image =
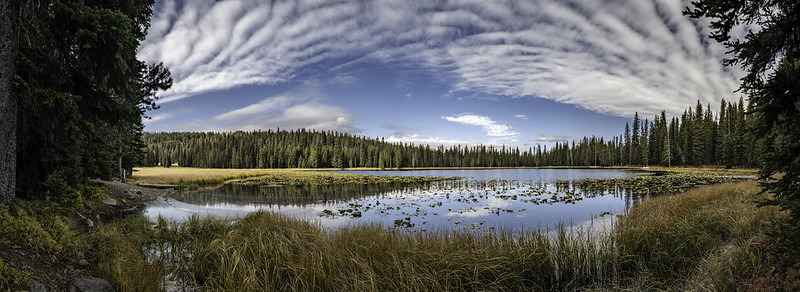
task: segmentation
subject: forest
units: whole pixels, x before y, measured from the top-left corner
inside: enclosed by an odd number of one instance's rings
[[[722,100],[718,112],[714,113],[710,105],[704,107],[699,101],[695,107],[690,107],[679,117],[667,117],[664,111],[652,118],[642,120],[636,113],[631,123],[626,124],[623,133],[610,139],[593,136],[571,141],[557,142],[551,149],[539,144],[526,148],[491,145],[458,145],[449,147],[386,142],[382,139],[358,136],[345,133],[301,129],[289,130],[241,132],[178,132],[144,133],[145,153],[144,166],[178,166],[212,168],[350,168],[359,167],[382,168],[449,167],[532,167],[555,166],[645,166],[649,165],[680,166],[715,165],[729,167],[753,167],[757,166],[756,141],[752,128],[757,116],[749,113],[741,97],[737,103]]]

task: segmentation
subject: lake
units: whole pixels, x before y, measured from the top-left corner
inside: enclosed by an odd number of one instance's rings
[[[213,190],[180,191],[168,197],[149,203],[143,214],[152,219],[162,216],[168,219],[181,221],[193,214],[234,219],[258,210],[270,211],[292,217],[317,221],[323,226],[334,228],[351,224],[375,223],[388,227],[420,231],[444,230],[509,231],[516,232],[554,229],[558,224],[583,225],[598,221],[607,221],[616,214],[620,214],[649,195],[633,194],[620,187],[599,190],[582,190],[570,184],[571,180],[622,178],[637,176],[643,172],[617,169],[494,169],[470,170],[363,171],[337,171],[362,174],[463,177],[463,179],[413,185],[403,184],[274,186],[252,186],[228,184]]]

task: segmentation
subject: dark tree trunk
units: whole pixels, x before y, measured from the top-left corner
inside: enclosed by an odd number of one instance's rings
[[[12,8],[7,0],[0,3],[0,27],[0,204],[5,204],[14,199],[16,188],[15,184],[16,180],[16,128],[17,106],[16,99],[12,91],[12,85],[15,66],[15,61],[17,54],[17,37],[12,22]]]

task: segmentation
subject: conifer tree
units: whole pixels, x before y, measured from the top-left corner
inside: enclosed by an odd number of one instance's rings
[[[691,2],[693,6],[683,12],[693,18],[710,17],[711,37],[730,49],[731,57],[723,62],[727,65],[741,65],[748,74],[742,79],[741,88],[748,95],[753,111],[759,114],[755,129],[760,139],[761,168],[760,175],[765,189],[775,194],[775,199],[768,202],[790,211],[792,219],[787,226],[786,238],[795,244],[800,243],[800,159],[800,89],[800,13],[800,6],[796,0],[753,0],[731,1],[700,0]],[[744,38],[731,38],[733,28],[742,25],[757,25],[759,30],[749,30]],[[736,143],[746,143],[742,137],[746,133],[740,132]],[[744,110],[740,102],[739,109]]]

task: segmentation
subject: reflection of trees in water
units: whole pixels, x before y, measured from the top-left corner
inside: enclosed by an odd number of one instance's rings
[[[216,189],[178,192],[170,197],[183,202],[197,204],[214,203],[249,204],[284,205],[301,205],[320,203],[333,203],[375,195],[390,193],[403,193],[428,188],[429,183],[417,184],[386,183],[382,184],[341,184],[307,185],[261,186],[255,186],[235,184],[226,184]]]
[[[620,200],[625,202],[625,209],[628,209],[634,205],[646,199],[656,196],[666,194],[666,192],[656,192],[647,187],[628,185],[624,183],[617,182],[613,179],[598,180],[592,179],[582,179],[578,180],[558,180],[551,182],[556,192],[568,194],[583,199],[610,195]],[[585,183],[588,181],[601,183]]]
[[[404,183],[356,184],[290,185],[276,186],[256,186],[236,184],[227,184],[212,190],[182,191],[171,196],[175,199],[192,204],[225,203],[244,205],[250,204],[303,206],[309,204],[336,203],[359,199],[370,196],[401,196],[407,194],[425,195],[448,194],[464,194],[483,193],[488,195],[505,196],[515,195],[542,198],[528,201],[542,203],[570,203],[589,198],[609,195],[625,202],[626,209],[648,198],[698,184],[697,180],[677,185],[675,180],[601,179],[556,180],[532,180],[528,181],[508,180],[473,180],[463,179],[413,184]]]
[[[467,180],[450,180],[415,184],[401,183],[359,184],[290,185],[274,186],[256,186],[236,184],[227,184],[215,189],[207,190],[181,191],[171,195],[172,198],[186,203],[199,204],[227,203],[243,205],[250,204],[279,205],[296,205],[301,206],[309,204],[342,202],[377,195],[400,195],[412,193],[433,192],[467,192],[479,190],[492,191],[498,191],[509,190],[525,186],[521,182],[510,180],[491,180],[487,181]]]

